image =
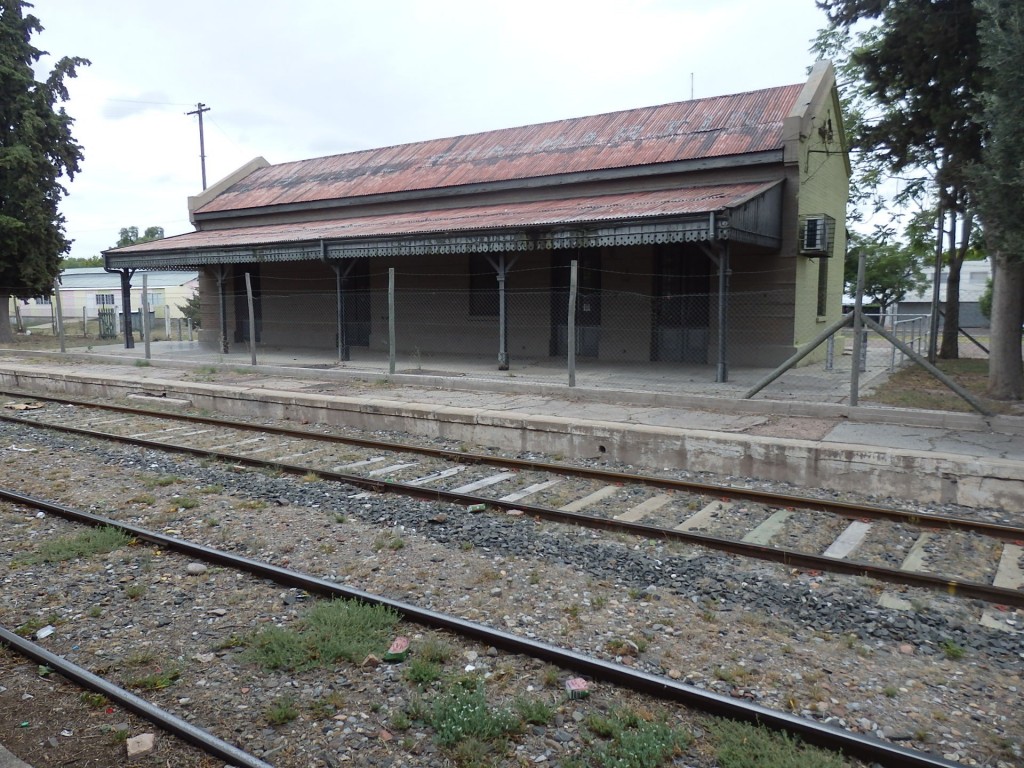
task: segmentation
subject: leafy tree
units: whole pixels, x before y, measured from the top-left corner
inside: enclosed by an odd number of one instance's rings
[[[157,226],[152,226],[147,228],[141,237],[136,226],[131,227],[121,228],[119,234],[119,239],[114,247],[122,247],[140,243],[148,242],[164,238],[164,228]]]
[[[921,252],[912,245],[905,245],[895,242],[891,230],[877,229],[870,236],[851,231],[844,276],[847,294],[853,295],[856,290],[858,263],[862,253],[865,258],[865,273],[864,296],[867,303],[878,304],[883,315],[890,306],[901,301],[909,294],[918,292],[927,286],[928,280],[924,273]]]
[[[993,281],[991,277],[987,280],[985,290],[979,298],[979,312],[986,318],[991,319],[993,285]]]
[[[991,335],[988,395],[1001,399],[1024,399],[1024,366],[1021,355],[1022,327],[1024,320],[1024,9],[1019,0],[978,0],[984,15],[981,26],[984,68],[988,79],[984,98],[984,116],[990,133],[985,144],[983,158],[974,175],[987,243],[992,252],[993,286],[991,301]]]
[[[191,321],[192,327],[197,329],[200,327],[201,313],[200,297],[198,291],[188,299],[184,305],[177,305],[177,307],[182,313],[183,317]]]
[[[884,170],[897,174],[908,174],[901,195],[921,201],[929,192],[936,197],[944,234],[941,246],[949,269],[941,357],[957,357],[960,268],[968,253],[974,214],[972,190],[966,174],[980,157],[984,131],[979,112],[982,79],[978,25],[979,14],[972,0],[818,0],[818,6],[827,12],[833,34],[833,44],[846,35],[849,69],[858,84],[863,117],[852,141],[854,148],[873,156]],[[866,31],[851,32],[855,24],[873,23]]]
[[[13,341],[9,313],[10,297],[25,298],[49,293],[54,279],[60,272],[60,258],[71,247],[64,230],[65,220],[57,208],[67,191],[59,179],[65,175],[72,180],[82,159],[82,149],[71,134],[72,119],[59,104],[69,100],[64,78],[75,77],[77,67],[89,65],[86,59],[65,57],[59,60],[44,82],[36,81],[33,66],[45,54],[30,43],[32,35],[42,30],[39,19],[22,11],[27,4],[21,0],[0,0],[0,182],[0,341]]]
[[[61,260],[60,265],[61,269],[94,268],[102,267],[104,264],[102,256],[94,256],[96,257],[78,258],[65,258]]]

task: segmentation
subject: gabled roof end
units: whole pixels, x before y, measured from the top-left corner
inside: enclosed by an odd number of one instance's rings
[[[821,59],[815,62],[805,84],[795,102],[790,113],[785,120],[783,130],[783,140],[787,162],[796,162],[796,149],[801,139],[809,136],[813,121],[817,116],[815,108],[826,103],[836,86],[836,74],[834,66],[830,60]]]
[[[263,156],[258,156],[218,181],[198,195],[188,197],[188,207],[190,222],[195,225],[194,211],[207,203],[229,187],[257,170],[267,167],[271,165]]]

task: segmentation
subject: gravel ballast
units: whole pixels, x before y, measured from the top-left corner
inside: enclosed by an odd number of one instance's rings
[[[708,552],[700,548],[557,526],[520,516],[470,513],[461,507],[376,495],[321,481],[281,477],[5,425],[0,428],[5,485],[13,490],[74,506],[539,639],[713,690],[936,753],[968,765],[1013,766],[1021,762],[1024,733],[1017,713],[1024,660],[1022,634],[979,627],[981,604],[919,590],[900,594],[913,610],[891,610],[878,605],[882,585],[862,579],[803,572]],[[84,560],[52,564],[25,563],[40,542],[81,530],[69,523],[4,504],[2,534],[6,562],[0,608],[6,627],[45,620],[57,630],[40,643],[90,669],[127,682],[156,665],[178,670],[176,681],[145,696],[276,765],[444,765],[448,757],[434,742],[428,729],[394,727],[413,699],[401,665],[354,666],[322,672],[265,672],[246,660],[243,649],[227,642],[269,625],[291,626],[311,602],[305,595],[140,545]],[[646,708],[653,703],[598,686],[586,701],[567,701],[541,664],[448,638],[459,647],[454,665],[486,676],[497,696],[538,695],[559,703],[558,720],[516,737],[505,758],[508,765],[550,762],[581,748],[587,711],[627,700]],[[699,736],[676,765],[712,766],[705,724],[680,708],[668,707],[669,715]],[[301,715],[285,725],[267,723],[266,710],[283,697],[294,702]],[[406,627],[415,647],[432,633]]]

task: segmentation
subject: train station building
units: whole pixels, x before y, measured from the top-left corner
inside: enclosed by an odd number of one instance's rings
[[[715,367],[777,365],[841,315],[845,221],[850,168],[833,66],[819,61],[801,84],[277,164],[257,158],[187,202],[195,232],[104,252],[106,268],[120,271],[126,285],[137,271],[177,269],[199,271],[203,344],[224,350],[249,341],[280,348],[322,349],[344,361],[391,350],[425,359],[437,354],[490,357],[500,369],[516,359],[564,359],[571,337],[578,358],[635,364],[682,363]]]

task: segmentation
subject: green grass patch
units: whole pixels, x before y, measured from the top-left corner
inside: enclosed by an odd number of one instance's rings
[[[16,627],[15,632],[18,635],[24,637],[31,637],[37,631],[48,624],[54,623],[41,617],[35,617]]]
[[[513,709],[523,721],[530,724],[545,725],[552,721],[555,712],[555,708],[542,700],[524,697],[517,697],[513,703]]]
[[[299,716],[299,712],[292,697],[283,697],[269,706],[266,712],[266,718],[268,723],[272,725],[283,725],[295,719]]]
[[[587,727],[596,738],[594,743],[578,758],[573,758],[565,762],[566,768],[653,768],[664,764],[688,745],[689,737],[682,729],[674,728],[663,722],[649,722],[631,709],[616,710],[608,715],[591,715],[586,722]]]
[[[161,690],[169,687],[180,678],[180,671],[173,669],[155,671],[150,674],[129,679],[127,682],[128,687],[149,691]]]
[[[351,600],[319,601],[298,623],[294,630],[270,626],[248,639],[246,655],[249,660],[267,669],[303,670],[334,664],[342,659],[358,664],[370,653],[381,654],[389,645],[393,631],[399,620],[397,613],[391,609],[380,606],[372,606]]]
[[[849,765],[840,756],[804,743],[788,734],[772,732],[765,728],[727,720],[719,720],[711,728],[719,768],[844,768]]]
[[[378,552],[385,549],[395,551],[404,548],[405,544],[401,537],[391,533],[383,533],[378,535],[372,545],[373,552]]]
[[[80,696],[80,700],[87,706],[91,708],[96,709],[106,706],[108,702],[107,698],[101,694],[87,691],[82,693]]]
[[[414,657],[407,664],[404,675],[405,679],[414,684],[422,687],[441,679],[443,675],[443,667],[438,663],[420,658]]]
[[[434,728],[436,741],[442,747],[453,747],[468,739],[493,743],[521,730],[522,722],[512,711],[503,709],[491,709],[487,702],[483,685],[479,683],[472,687],[462,684],[455,684],[446,692],[436,698],[429,710],[429,724]]]
[[[443,639],[432,636],[428,636],[415,650],[416,656],[418,659],[443,665],[453,658],[455,652],[450,643]]]
[[[72,537],[64,537],[41,545],[28,562],[34,563],[53,563],[112,552],[131,543],[131,538],[118,529],[109,526],[102,528],[92,528]]]
[[[946,639],[940,643],[940,647],[947,659],[956,660],[963,658],[965,656],[966,652],[965,648],[956,643],[955,641]]]

